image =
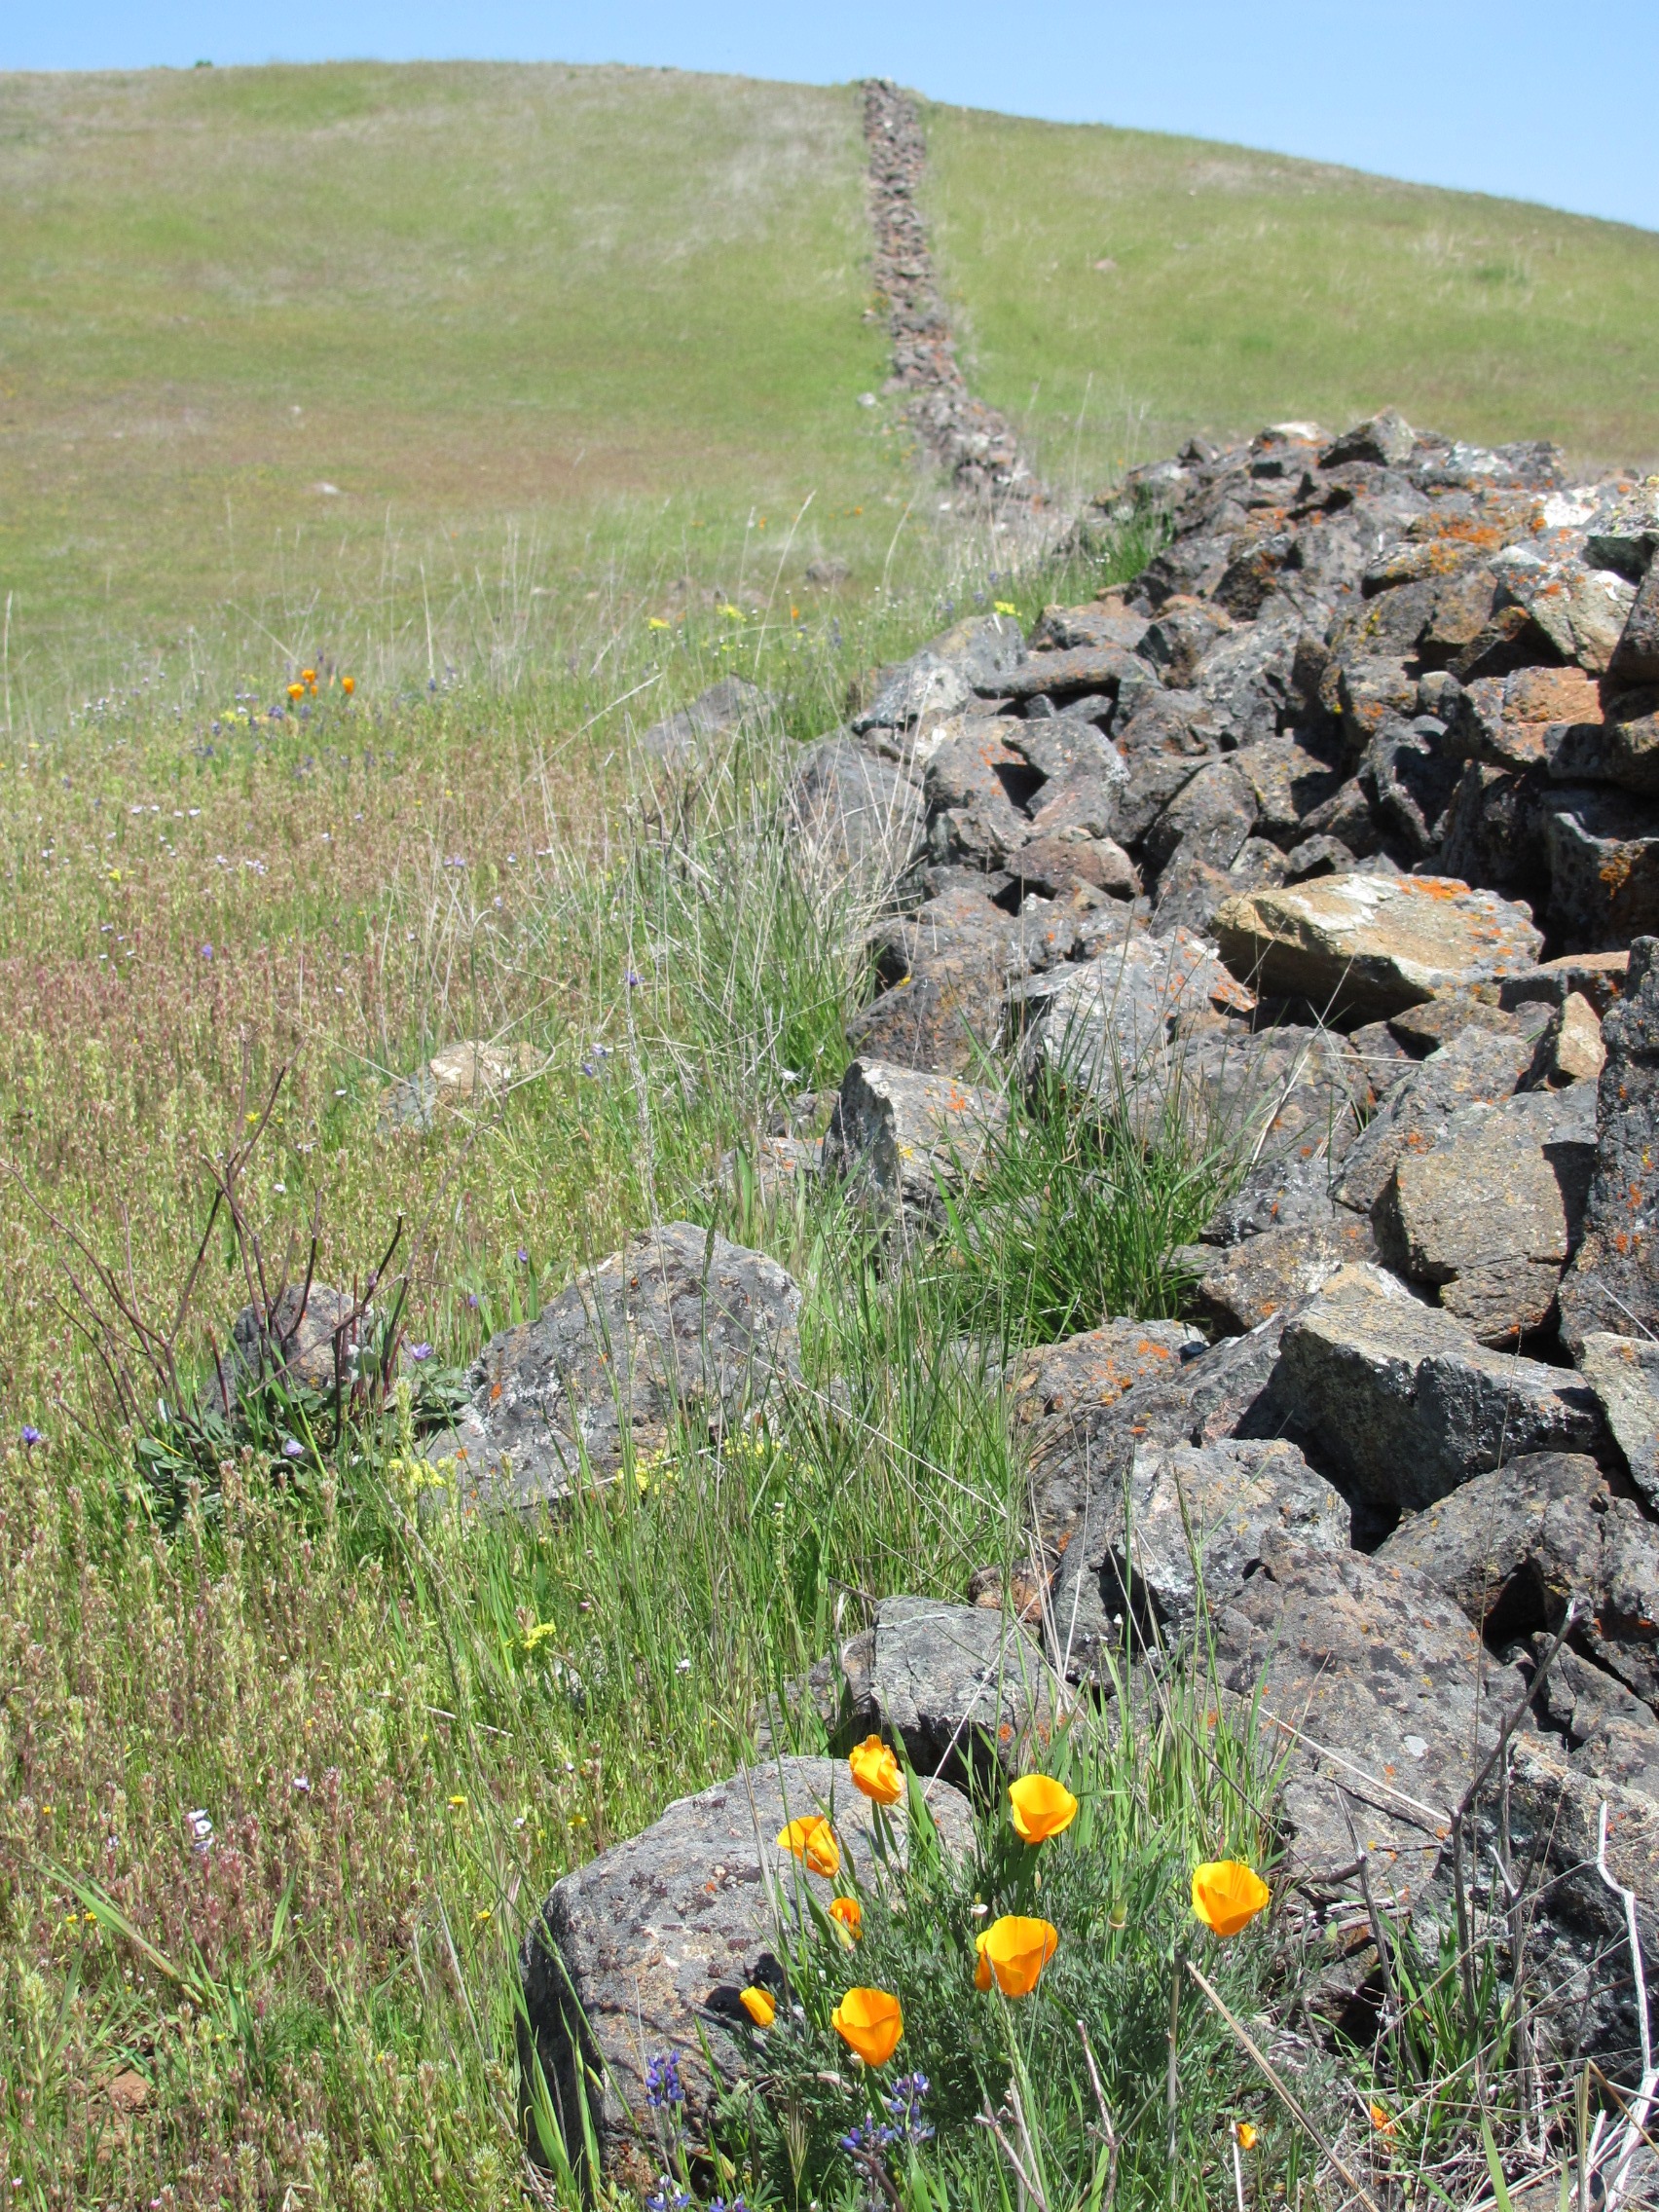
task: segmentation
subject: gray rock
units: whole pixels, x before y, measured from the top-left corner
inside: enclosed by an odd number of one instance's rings
[[[1249,783],[1230,759],[1225,758],[1203,764],[1145,831],[1145,852],[1155,867],[1162,867],[1178,845],[1221,869],[1230,866],[1256,824],[1255,798]]]
[[[1534,1892],[1544,1899],[1528,1949],[1529,1967],[1538,1985],[1534,2003],[1551,2058],[1579,2066],[1586,2051],[1613,2055],[1625,2080],[1640,2045],[1624,1906],[1597,1872],[1603,1806],[1606,1806],[1607,1864],[1614,1881],[1635,1891],[1639,1905],[1638,1926],[1649,1989],[1659,1973],[1659,1944],[1653,1934],[1659,1898],[1659,1805],[1652,1796],[1580,1770],[1559,1740],[1524,1734],[1516,1739],[1510,1762],[1507,1807],[1512,1848],[1517,1864],[1535,1864]]]
[[[1031,1064],[1117,1105],[1143,1074],[1161,1065],[1166,1046],[1226,1019],[1223,1010],[1248,1011],[1252,1002],[1200,940],[1178,928],[1165,935],[1126,933],[1092,960],[1044,977],[1021,993],[1021,1010],[1032,1026],[1027,1051]]]
[[[1047,607],[1029,640],[1033,650],[1116,646],[1132,652],[1147,632],[1147,617],[1124,610],[1121,603],[1096,601],[1078,607]]]
[[[1206,1351],[1205,1338],[1189,1324],[1173,1321],[1142,1321],[1124,1318],[1055,1344],[1034,1347],[1014,1357],[1008,1374],[1013,1428],[1028,1458],[1037,1464],[1085,1436],[1092,1419],[1139,1383],[1177,1374],[1183,1363]]]
[[[1610,683],[1615,687],[1659,683],[1659,567],[1650,563],[1638,588],[1623,629],[1605,669]]]
[[[1247,782],[1254,803],[1257,824],[1264,834],[1289,844],[1303,819],[1334,793],[1343,781],[1340,765],[1315,749],[1300,733],[1288,732],[1256,740],[1231,756],[1233,768]]]
[[[1006,913],[980,887],[989,879],[976,875],[973,888],[959,887],[930,900],[914,912],[883,924],[868,942],[874,970],[886,989],[847,1023],[847,1040],[860,1057],[945,1075],[966,1076],[986,1065],[986,1056],[1003,1043],[1006,992],[1012,983],[1065,963],[1079,948],[1076,916],[1028,896],[1016,916]]]
[[[357,1299],[325,1283],[290,1284],[279,1293],[264,1326],[257,1309],[248,1305],[236,1315],[231,1334],[231,1358],[225,1365],[224,1379],[232,1403],[245,1381],[265,1377],[279,1378],[284,1384],[328,1396],[352,1382],[369,1323],[369,1312]]]
[[[1062,1711],[1062,1691],[1037,1641],[1018,1625],[988,1609],[910,1597],[886,1598],[876,1610],[869,1686],[872,1728],[900,1743],[917,1774],[940,1775],[962,1787],[976,1774],[981,1783],[1041,1763]]]
[[[955,723],[928,758],[924,774],[929,852],[938,864],[961,863],[981,869],[1000,868],[1032,832],[1024,802],[1044,786],[1045,778],[1005,741],[1012,725],[990,720],[977,724]]]
[[[1576,950],[1620,948],[1635,937],[1659,929],[1659,811],[1652,804],[1604,787],[1565,788],[1549,793],[1542,803],[1542,827],[1550,878],[1549,916],[1554,932]]]
[[[1421,1305],[1395,1277],[1373,1266],[1355,1266],[1342,1270],[1287,1322],[1273,1387],[1292,1433],[1308,1439],[1333,1472],[1358,1496],[1384,1505],[1419,1509],[1505,1459],[1531,1452],[1595,1450],[1605,1441],[1600,1412],[1590,1387],[1568,1372],[1487,1349],[1453,1316]]]
[[[1009,1117],[1006,1095],[940,1076],[856,1059],[845,1073],[824,1142],[823,1168],[826,1177],[845,1182],[854,1196],[885,1215],[902,1215],[918,1224],[939,1214],[941,1187],[952,1189],[980,1172]]]
[[[1553,1453],[1519,1456],[1470,1482],[1401,1526],[1382,1546],[1377,1557],[1419,1571],[1447,1592],[1494,1645],[1545,1630],[1558,1631],[1569,1600],[1577,1596],[1587,1608],[1574,1636],[1582,1648],[1649,1709],[1659,1704],[1659,1531],[1631,1499],[1615,1496],[1594,1459],[1580,1455]]]
[[[1112,726],[1113,739],[1127,766],[1127,785],[1118,803],[1114,833],[1124,843],[1133,845],[1205,761],[1220,753],[1219,729],[1212,712],[1196,693],[1159,692],[1140,705],[1125,720],[1121,710]]]
[[[423,1452],[463,1506],[535,1506],[566,1498],[582,1480],[612,1478],[628,1463],[666,1447],[672,1428],[682,1422],[719,1434],[761,1405],[772,1390],[798,1381],[798,1288],[778,1264],[691,1224],[675,1223],[638,1235],[622,1252],[580,1275],[537,1315],[492,1338],[472,1369],[473,1397],[451,1430],[429,1440]]]
[[[707,756],[711,740],[730,737],[747,728],[756,728],[777,707],[776,699],[746,679],[733,676],[720,680],[682,709],[643,730],[638,741],[641,751],[668,764],[678,767],[694,763]]]
[[[1190,1294],[1193,1310],[1221,1335],[1242,1335],[1284,1309],[1303,1303],[1346,1265],[1376,1260],[1378,1251],[1369,1222],[1333,1206],[1327,1198],[1324,1220],[1276,1226],[1223,1250],[1207,1243],[1181,1248],[1173,1257],[1192,1266],[1195,1275]]]
[[[1620,695],[1609,702],[1599,761],[1609,780],[1650,799],[1659,794],[1659,689],[1652,687]]]
[[[1395,468],[1412,457],[1417,435],[1397,411],[1389,408],[1343,432],[1318,458],[1321,469],[1330,469],[1357,462]]]
[[[1404,1150],[1374,1215],[1380,1245],[1388,1261],[1417,1281],[1440,1286],[1440,1302],[1485,1345],[1506,1345],[1543,1324],[1554,1304],[1561,1273],[1578,1241],[1595,1155],[1594,1095],[1586,1085],[1566,1090],[1522,1093],[1499,1104],[1474,1103],[1456,1112],[1423,1150]]]
[[[928,717],[955,713],[976,689],[995,693],[1027,658],[1024,642],[1015,619],[994,615],[966,618],[932,640],[907,660],[884,671],[867,705],[854,718],[853,728],[860,733],[881,727],[903,727]]]
[[[843,737],[831,735],[805,747],[789,788],[787,819],[814,873],[851,880],[878,899],[903,878],[924,847],[925,815],[921,792],[896,767]]]
[[[1577,1368],[1597,1396],[1613,1441],[1631,1478],[1652,1509],[1659,1513],[1659,1342],[1593,1330],[1583,1335],[1577,1349]]]
[[[1346,1550],[1351,1516],[1340,1493],[1312,1470],[1295,1446],[1274,1440],[1222,1442],[1203,1447],[1141,1444],[1135,1448],[1125,1482],[1093,1501],[1061,1560],[1048,1626],[1056,1644],[1055,1663],[1076,1679],[1095,1670],[1132,1623],[1142,1641],[1183,1640],[1195,1632],[1204,1611],[1219,1612],[1261,1564],[1264,1541],[1276,1532],[1324,1550]]]
[[[608,2177],[642,2194],[667,2164],[645,2093],[647,2064],[662,2053],[678,2056],[690,2138],[704,2141],[717,2090],[749,2065],[750,2039],[739,1992],[756,1983],[784,1992],[783,1962],[809,1895],[826,1904],[835,1888],[773,1840],[788,1821],[818,1814],[831,1821],[844,1867],[865,1887],[883,1879],[872,1805],[853,1788],[843,1760],[784,1756],[673,1804],[651,1826],[557,1882],[526,1937],[520,1961],[529,2023],[571,2157],[581,2154],[576,2083],[584,2074],[601,2162]],[[958,1856],[973,1850],[973,1819],[966,1799],[944,1782],[925,1786],[929,1806],[945,1848]],[[903,1849],[908,1838],[903,1802],[887,1814]]]
[[[1471,1024],[1391,1088],[1385,1101],[1346,1153],[1337,1195],[1342,1203],[1370,1214],[1388,1188],[1400,1160],[1433,1144],[1456,1110],[1476,1102],[1494,1102],[1511,1096],[1530,1065],[1532,1049],[1529,1039]]]
[[[1104,644],[1032,653],[1013,674],[980,683],[981,690],[1018,702],[1043,697],[1060,699],[1091,693],[1117,693],[1120,682],[1135,654],[1120,645]]]
[[[1026,1457],[1042,1557],[1051,1565],[1062,1558],[1092,1504],[1120,1493],[1137,1447],[1144,1443],[1204,1446],[1238,1436],[1254,1441],[1278,1435],[1284,1420],[1271,1389],[1286,1318],[1281,1312],[1242,1337],[1227,1339],[1206,1350],[1186,1353],[1160,1372],[1151,1373],[1113,1400],[1082,1394],[1062,1411],[1036,1422]]]
[[[1659,1333],[1659,940],[1643,937],[1632,944],[1626,997],[1604,1017],[1603,1030],[1607,1058],[1598,1085],[1598,1157],[1586,1210],[1583,1238],[1560,1292],[1563,1340],[1574,1350],[1591,1332],[1651,1337]]]
[[[1227,1687],[1243,1697],[1257,1696],[1264,1743],[1286,1755],[1280,1803],[1290,1834],[1289,1870],[1304,1877],[1350,1865],[1354,1851],[1341,1797],[1349,1799],[1357,1839],[1373,1856],[1373,1881],[1403,1902],[1416,1902],[1436,1865],[1452,1814],[1509,1711],[1526,1693],[1520,1669],[1495,1664],[1457,1606],[1422,1575],[1351,1551],[1315,1550],[1269,1535],[1261,1568],[1218,1614],[1220,1663]]]
[[[1461,776],[1461,763],[1447,754],[1444,727],[1434,717],[1420,716],[1409,722],[1386,721],[1370,743],[1359,772],[1362,786],[1369,790],[1379,819],[1414,858],[1423,860],[1439,851],[1450,803]]]
[[[1630,956],[1627,948],[1613,951],[1569,955],[1514,973],[1498,984],[1499,1004],[1508,1009],[1537,1002],[1560,1008],[1569,995],[1577,994],[1587,999],[1600,1019],[1625,992]]]

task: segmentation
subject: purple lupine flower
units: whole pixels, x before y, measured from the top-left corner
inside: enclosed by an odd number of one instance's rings
[[[428,1342],[410,1346],[409,1357],[416,1362],[424,1362],[431,1359],[434,1355],[434,1348]]]
[[[20,1430],[20,1440],[25,1448],[31,1449],[45,1442],[44,1434],[34,1425],[25,1423]]]
[[[305,1447],[296,1439],[289,1437],[281,1445],[281,1456],[290,1460],[298,1459],[305,1456]]]

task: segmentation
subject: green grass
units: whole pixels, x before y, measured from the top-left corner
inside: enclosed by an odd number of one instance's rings
[[[1170,451],[1190,431],[1245,435],[1269,421],[1311,418],[1334,429],[1390,403],[1421,425],[1486,443],[1552,437],[1583,463],[1652,466],[1659,458],[1659,407],[1647,368],[1659,336],[1659,235],[1493,198],[1421,187],[1212,142],[1091,127],[1057,126],[936,105],[927,111],[930,167],[926,196],[946,291],[959,313],[974,387],[1027,426],[1050,475],[1092,489],[1127,449],[1138,457]]]
[[[884,333],[870,304],[857,92],[652,71],[558,65],[340,65],[0,80],[0,606],[10,599],[3,719],[55,714],[143,667],[260,672],[328,650],[352,667],[528,666],[565,650],[565,608],[625,566],[644,612],[678,617],[681,574],[742,599],[810,497],[780,574],[797,600],[810,557],[835,554],[870,588],[918,492],[892,404],[857,406],[886,376]],[[1051,481],[1085,491],[1197,428],[1235,432],[1297,415],[1343,423],[1388,399],[1445,431],[1483,438],[1556,436],[1576,456],[1639,463],[1659,458],[1659,421],[1645,369],[1659,332],[1659,240],[1635,230],[1195,141],[931,107],[928,204],[976,387],[1024,424]]]

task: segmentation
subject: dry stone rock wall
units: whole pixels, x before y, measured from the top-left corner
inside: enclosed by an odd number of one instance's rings
[[[1639,2038],[1624,1910],[1593,1866],[1605,1810],[1607,1869],[1635,1891],[1649,1978],[1659,1972],[1659,483],[1571,483],[1549,447],[1476,448],[1416,431],[1390,412],[1335,436],[1288,423],[1224,451],[1197,441],[1106,496],[1076,526],[1080,551],[1155,513],[1166,542],[1132,586],[1046,611],[1027,637],[999,616],[959,624],[863,689],[863,711],[802,753],[790,801],[803,848],[890,888],[821,1174],[851,1183],[902,1251],[1005,1121],[1007,1099],[983,1086],[987,1052],[1152,1140],[1225,1129],[1237,1147],[1237,1184],[1189,1253],[1196,1327],[1103,1315],[1088,1334],[1023,1353],[1005,1379],[1029,1483],[1030,1573],[975,1578],[1000,1628],[953,1607],[890,1603],[819,1672],[827,1717],[888,1729],[923,1763],[1024,1726],[1101,1687],[1125,1643],[1150,1666],[1198,1624],[1200,1585],[1225,1684],[1261,1708],[1285,1755],[1287,1870],[1341,1921],[1358,1832],[1395,1910],[1444,1909],[1448,1836],[1476,1766],[1513,1729],[1505,1817],[1543,1883],[1531,1957],[1541,2021],[1623,2067]],[[718,1377],[696,1370],[675,1403],[729,1423],[746,1392],[793,1371],[791,1291],[720,1252]],[[901,106],[873,87],[869,115],[895,186],[890,259],[912,371],[955,375],[904,207],[917,158]],[[648,1251],[628,1262],[615,1319],[672,1311],[653,1345],[701,1341],[689,1231],[654,1291]],[[553,1893],[546,1925],[571,1972],[587,1973],[586,1875]],[[472,1417],[487,1466],[498,1424],[487,1352]],[[681,1992],[685,2048],[719,1989]],[[579,1381],[584,1322],[571,1305],[565,1362]],[[733,1959],[764,1937],[755,1916],[734,1923]],[[556,2063],[566,2027],[537,2016]]]

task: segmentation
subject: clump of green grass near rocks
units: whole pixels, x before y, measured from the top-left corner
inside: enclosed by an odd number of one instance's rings
[[[1139,1147],[1059,1094],[1019,1094],[981,1181],[941,1200],[941,1234],[908,1255],[841,1194],[760,1176],[763,1138],[841,1075],[873,910],[868,882],[808,870],[777,806],[790,745],[832,720],[858,674],[995,591],[1023,615],[1133,566],[1133,544],[1087,574],[948,575],[834,635],[755,631],[745,666],[782,706],[672,800],[624,777],[624,699],[655,662],[678,699],[732,661],[618,631],[605,673],[378,701],[294,671],[312,714],[226,725],[128,705],[12,761],[4,957],[17,1010],[0,1070],[15,1197],[0,1225],[11,1303],[1,1470],[0,2117],[18,2203],[478,2207],[573,2199],[595,2180],[550,2132],[546,2084],[526,2045],[520,1945],[554,1879],[753,1755],[757,1713],[784,1713],[798,1751],[828,1740],[795,1690],[863,1596],[893,1590],[959,1598],[974,1567],[1020,1568],[1022,1470],[1002,1385],[1012,1352],[1112,1312],[1168,1315],[1180,1299],[1172,1259],[1236,1170],[1224,1143],[1168,1132]],[[970,1861],[915,1849],[898,1886],[867,1898],[861,1972],[912,1993],[913,2077],[895,2113],[833,2056],[827,2008],[840,1923],[798,1927],[801,2002],[706,2145],[665,2144],[656,2193],[771,2204],[1306,2205],[1336,2149],[1360,2202],[1470,2184],[1471,2114],[1524,2127],[1500,1990],[1449,2004],[1445,1962],[1420,1967],[1409,2078],[1381,2046],[1339,2074],[1297,2022],[1306,1961],[1292,1914],[1209,1950],[1188,1897],[1197,1860],[1272,1864],[1273,1779],[1246,1706],[1218,1694],[1202,1635],[1069,1734],[1056,1766],[1081,1810],[1036,1861],[1009,1851],[1004,1804],[986,1796]],[[648,1220],[719,1228],[784,1262],[801,1287],[801,1375],[758,1426],[667,1439],[545,1511],[472,1517],[438,1506],[424,1451],[479,1346]],[[316,1277],[376,1308],[381,1332],[349,1391],[222,1383],[229,1321],[249,1291]],[[529,1050],[507,1082],[410,1127],[387,1114],[398,1077],[456,1035]],[[993,1909],[1051,1921],[1061,1949],[1027,1995],[964,2010],[973,1933]]]

